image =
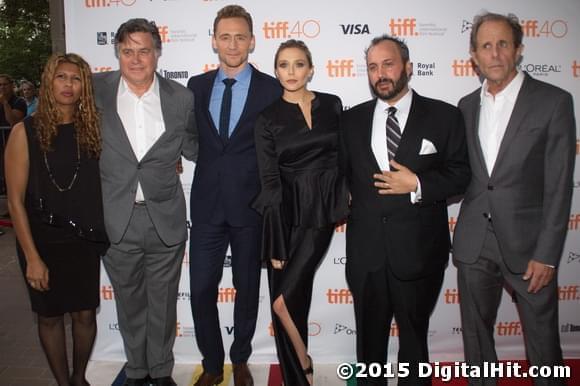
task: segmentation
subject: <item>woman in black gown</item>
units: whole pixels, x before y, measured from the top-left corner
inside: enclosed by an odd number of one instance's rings
[[[30,296],[32,309],[38,316],[38,331],[42,346],[58,385],[87,386],[85,372],[96,334],[95,311],[99,304],[99,260],[107,245],[102,216],[102,203],[98,162],[101,146],[98,117],[93,99],[90,66],[76,54],[56,54],[49,59],[43,71],[37,113],[13,127],[5,152],[6,178],[9,210],[17,238],[17,252]],[[73,349],[73,372],[69,375],[63,316],[70,312],[72,323]]]
[[[307,353],[308,334],[307,325],[315,271],[327,251],[336,224],[346,216],[348,197],[345,183],[338,170],[337,150],[338,146],[338,125],[342,107],[340,99],[333,95],[309,91],[306,86],[313,73],[311,53],[302,41],[290,40],[281,44],[275,56],[275,69],[276,75],[284,89],[283,96],[262,112],[257,121],[255,130],[256,148],[262,189],[252,206],[263,215],[262,258],[268,261],[270,293],[276,345],[285,385],[291,386],[312,385],[312,359]]]

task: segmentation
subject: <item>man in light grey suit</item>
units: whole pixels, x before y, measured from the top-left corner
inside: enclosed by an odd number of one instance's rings
[[[497,361],[493,333],[503,287],[508,288],[517,304],[524,333],[527,357],[531,365],[557,365],[563,363],[558,330],[558,300],[556,275],[566,234],[572,194],[575,156],[575,120],[571,95],[563,90],[535,79],[516,69],[522,52],[522,29],[516,16],[487,13],[476,17],[471,35],[471,57],[485,79],[481,88],[463,98],[459,104],[466,123],[466,136],[472,172],[472,178],[463,202],[454,235],[453,254],[457,266],[464,348],[466,360],[471,365]],[[470,385],[496,385],[496,379],[470,379]],[[564,384],[562,379],[534,379],[536,385]]]
[[[95,94],[101,117],[103,146],[100,161],[105,223],[111,246],[103,260],[115,292],[118,320],[127,359],[125,385],[148,385],[150,380],[153,385],[176,385],[171,376],[174,363],[172,350],[175,337],[177,293],[186,238],[186,210],[184,194],[175,168],[182,154],[189,159],[195,159],[197,152],[197,134],[193,112],[193,95],[188,89],[155,73],[161,50],[161,39],[155,24],[144,19],[130,19],[117,30],[115,47],[121,70],[94,75]]]

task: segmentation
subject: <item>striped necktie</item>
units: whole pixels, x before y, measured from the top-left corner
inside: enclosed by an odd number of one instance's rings
[[[394,159],[396,153],[401,139],[401,132],[398,121],[395,115],[397,110],[395,107],[388,107],[388,115],[386,123],[387,148],[389,161]]]

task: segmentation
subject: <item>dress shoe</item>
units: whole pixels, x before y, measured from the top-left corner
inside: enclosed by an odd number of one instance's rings
[[[233,364],[234,386],[253,386],[254,384],[253,378],[249,369],[247,363]]]
[[[149,385],[148,378],[137,378],[139,379],[133,378],[126,378],[125,383],[124,381],[123,386],[147,386]]]
[[[204,371],[198,379],[194,385],[195,386],[211,386],[218,385],[223,382],[223,374],[212,374]]]
[[[165,376],[167,377],[153,378],[152,377],[151,384],[151,385],[156,386],[177,386],[177,385],[171,376]]]

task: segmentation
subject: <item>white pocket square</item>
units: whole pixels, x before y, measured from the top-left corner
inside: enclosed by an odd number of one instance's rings
[[[436,154],[437,150],[434,144],[430,141],[426,139],[422,139],[421,148],[419,154],[420,155],[425,155]]]

